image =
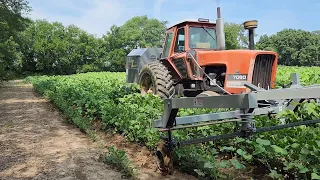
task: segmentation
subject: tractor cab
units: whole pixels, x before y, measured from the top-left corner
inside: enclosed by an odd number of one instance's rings
[[[211,22],[207,19],[198,18],[198,21],[192,20],[186,20],[176,24],[168,28],[166,34],[164,46],[161,58],[169,57],[177,53],[188,51],[192,49],[212,50],[216,50],[218,48],[217,39],[216,27],[216,23]]]

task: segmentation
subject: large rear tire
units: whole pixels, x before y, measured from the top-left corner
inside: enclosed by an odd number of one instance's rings
[[[141,71],[139,75],[139,78],[138,82],[140,86],[141,93],[144,97],[147,93],[152,93],[153,95],[157,95],[161,97],[162,98],[171,98],[174,94],[174,88],[172,78],[168,70],[162,63],[157,62],[153,62],[144,66]]]

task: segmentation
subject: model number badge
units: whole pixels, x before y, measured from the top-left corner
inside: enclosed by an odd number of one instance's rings
[[[247,74],[229,74],[228,76],[228,80],[235,81],[240,80],[241,81],[245,80],[246,82],[247,78]]]
[[[245,75],[233,75],[233,79],[242,80],[246,80],[247,78],[247,76]]]

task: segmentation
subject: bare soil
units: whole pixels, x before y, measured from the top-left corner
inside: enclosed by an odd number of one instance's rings
[[[112,136],[102,133],[98,133],[99,142],[94,142],[77,128],[71,125],[66,123],[65,118],[51,103],[34,92],[32,85],[24,83],[20,81],[9,81],[0,86],[0,179],[63,179],[67,180],[78,179],[82,180],[89,179],[106,179],[111,180],[124,179],[121,174],[102,162],[100,157],[105,151],[107,146],[114,145],[125,150],[128,154],[130,159],[138,169],[139,173],[138,178],[141,179],[195,179],[194,177],[176,172],[170,176],[162,177],[157,171],[153,156],[147,149],[133,143],[129,143],[121,136]]]
[[[149,151],[146,147],[135,143],[129,142],[122,136],[117,134],[113,134],[99,131],[101,132],[97,132],[98,141],[105,147],[113,146],[117,148],[125,151],[128,157],[132,164],[138,171],[137,178],[141,180],[157,179],[176,180],[186,179],[189,180],[196,180],[196,178],[190,175],[184,174],[176,171],[171,175],[163,176],[159,175],[162,173],[158,169],[156,163],[155,157],[153,153]]]

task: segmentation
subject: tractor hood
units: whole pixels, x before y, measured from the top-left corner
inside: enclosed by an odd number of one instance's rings
[[[231,78],[236,76],[246,77],[242,80],[252,83],[257,86],[267,89],[268,87],[273,88],[276,74],[278,57],[277,53],[269,51],[249,50],[229,50],[215,51],[211,51],[197,50],[195,56],[195,57],[201,67],[207,67],[224,66],[226,70],[226,77],[227,83],[225,88],[231,91],[235,88],[238,90],[233,90],[234,92],[239,93],[245,89],[242,85],[238,87],[240,82]]]
[[[242,67],[240,66],[244,66],[248,67],[251,63],[254,63],[254,61],[259,54],[265,54],[274,55],[275,61],[277,61],[278,57],[277,53],[270,51],[250,50],[232,50],[212,51],[200,50],[196,50],[196,58],[200,66],[208,66],[218,64],[223,64],[229,67],[228,65]]]

